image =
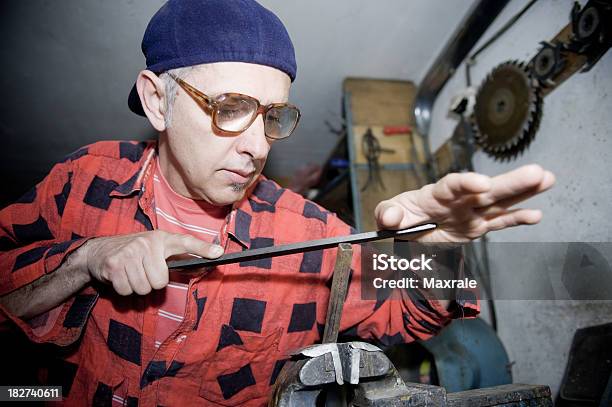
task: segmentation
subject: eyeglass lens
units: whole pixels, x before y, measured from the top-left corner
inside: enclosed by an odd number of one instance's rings
[[[295,108],[287,106],[281,107],[274,107],[269,110],[265,118],[264,125],[266,135],[271,138],[276,139],[281,139],[289,136],[296,126],[298,118],[298,113]]]
[[[242,97],[238,95],[224,95],[221,99],[217,100],[216,125],[222,130],[233,132],[239,132],[243,131],[250,125],[257,110],[257,103],[255,100]],[[299,114],[295,108],[288,106],[276,106],[269,109],[264,119],[264,126],[265,134],[270,138],[278,139],[288,137],[292,132],[296,126]]]
[[[257,109],[257,103],[253,100],[247,99],[237,96],[229,95],[218,101],[219,103],[216,116],[217,126],[223,130],[233,132],[240,132],[247,128],[251,121],[253,116]]]

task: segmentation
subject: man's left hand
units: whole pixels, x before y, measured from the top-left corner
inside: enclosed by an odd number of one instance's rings
[[[536,165],[526,165],[515,170],[493,177],[475,173],[455,173],[447,175],[434,184],[427,185],[418,190],[402,193],[388,200],[380,202],[375,209],[375,215],[380,229],[401,229],[427,222],[433,222],[439,225],[436,229],[418,236],[415,240],[423,242],[465,242],[479,237],[490,231],[499,230],[518,225],[538,223],[542,217],[542,211],[533,209],[511,208],[516,204],[551,188],[555,181],[554,174]]]

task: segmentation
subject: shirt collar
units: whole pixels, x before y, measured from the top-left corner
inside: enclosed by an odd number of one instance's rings
[[[150,170],[156,152],[157,142],[155,141],[148,141],[141,157],[133,166],[133,170],[129,172],[131,174],[126,181],[116,186],[110,193],[111,196],[128,196],[138,191],[142,190],[146,176]]]
[[[249,232],[252,217],[251,210],[248,200],[256,186],[262,178],[261,174],[257,182],[247,190],[243,198],[232,205],[232,209],[228,215],[223,230],[224,233],[229,235],[246,249],[250,247],[250,239]],[[134,168],[129,177],[126,181],[118,185],[111,191],[110,196],[123,197],[129,196],[137,192],[144,192],[145,182],[152,170],[156,155],[157,141],[149,141],[144,150],[141,159],[134,164]]]
[[[232,238],[242,245],[244,249],[249,249],[251,243],[250,234],[252,219],[252,209],[248,202],[254,190],[263,177],[261,174],[258,179],[245,193],[242,199],[233,204],[230,214],[228,215],[227,232]]]

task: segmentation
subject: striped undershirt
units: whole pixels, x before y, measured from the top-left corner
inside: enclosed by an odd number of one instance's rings
[[[228,208],[213,206],[205,201],[186,198],[173,191],[161,172],[159,162],[155,162],[154,187],[155,210],[158,229],[173,233],[189,234],[199,239],[212,243],[218,236],[228,212]],[[178,327],[184,318],[189,280],[177,273],[171,273],[170,282],[167,287],[158,293],[162,300],[158,309],[158,319],[156,329],[155,346],[159,347]]]

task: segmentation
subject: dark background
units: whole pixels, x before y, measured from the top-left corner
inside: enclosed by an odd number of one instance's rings
[[[111,7],[116,2],[88,1],[31,1],[5,0],[0,3],[0,47],[1,51],[0,100],[0,137],[2,144],[0,151],[0,207],[7,205],[43,178],[55,162],[81,146],[103,139],[142,139],[155,137],[146,120],[131,113],[127,107],[127,96],[138,71],[144,64],[144,59],[140,53],[140,40],[148,19],[158,7],[161,1],[140,2],[138,6]]]

